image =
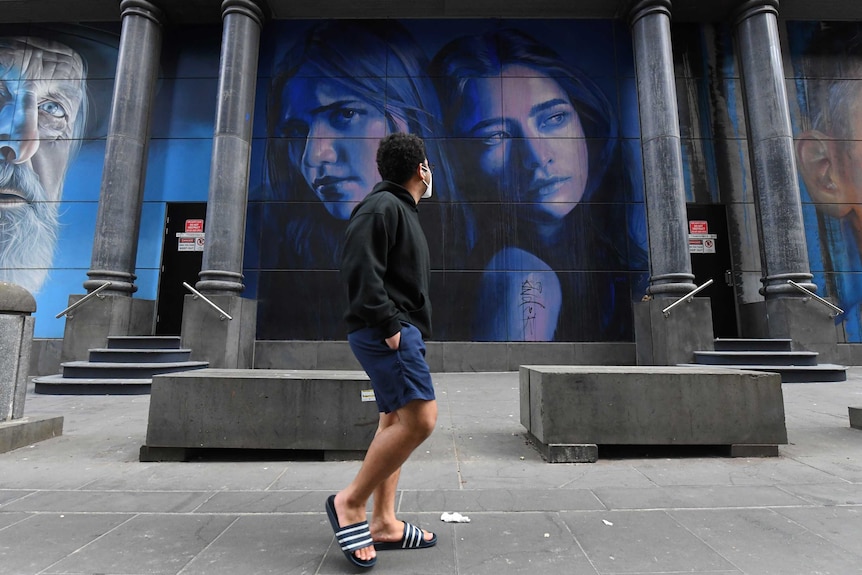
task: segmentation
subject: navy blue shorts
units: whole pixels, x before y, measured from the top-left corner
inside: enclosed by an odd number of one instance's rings
[[[415,326],[402,322],[400,347],[396,351],[389,348],[379,330],[375,328],[363,328],[348,334],[348,341],[354,354],[370,378],[379,410],[384,413],[394,412],[414,400],[435,400],[435,394],[429,368],[425,360],[426,348],[420,332]]]

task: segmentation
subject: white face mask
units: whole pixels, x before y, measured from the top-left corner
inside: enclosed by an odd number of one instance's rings
[[[420,198],[425,199],[432,197],[433,176],[429,169],[423,166],[423,170],[428,173],[429,177],[428,183],[423,178],[423,183],[425,183],[427,189]]]

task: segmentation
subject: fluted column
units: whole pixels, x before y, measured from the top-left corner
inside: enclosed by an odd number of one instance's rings
[[[797,297],[801,294],[786,281],[792,280],[816,292],[810,271],[794,153],[794,147],[777,24],[778,0],[752,0],[742,3],[734,13],[734,24],[745,102],[753,180],[759,222],[763,294],[767,300],[784,297]]]
[[[644,176],[646,210],[648,220],[650,275],[648,293],[656,297],[681,296],[694,289],[688,243],[684,180],[670,28],[671,2],[667,0],[644,0],[635,4],[629,13],[635,58]]]
[[[123,0],[120,5],[122,17],[122,28],[98,210],[90,270],[86,273],[91,278],[83,283],[89,293],[109,281],[111,285],[103,294],[130,295],[136,291],[135,263],[144,189],[151,112],[161,49],[161,25],[162,13],[158,7],[145,0]]]
[[[262,10],[252,0],[223,0],[223,26],[217,106],[206,219],[206,241],[203,256],[202,270],[196,288],[203,293],[217,295],[237,295],[242,292],[242,265],[254,105],[260,36],[263,19]]]

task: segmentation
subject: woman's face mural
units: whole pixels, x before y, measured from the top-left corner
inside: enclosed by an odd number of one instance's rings
[[[610,90],[607,95],[582,67],[581,51],[570,46],[571,28],[551,22],[525,23],[553,45],[538,41],[526,31],[464,21],[453,27],[426,34],[425,22],[363,21],[280,23],[271,39],[276,49],[267,104],[266,162],[260,235],[259,334],[262,339],[337,339],[343,337],[338,271],[345,224],[356,205],[368,195],[380,178],[375,164],[379,138],[397,130],[422,136],[434,169],[434,197],[417,208],[426,233],[441,240],[432,247],[432,300],[435,306],[435,337],[445,341],[559,341],[625,340],[630,334],[630,292],[625,259],[629,252],[626,233],[602,235],[606,220],[625,230],[626,201],[632,192],[628,169],[623,169],[618,126],[611,102],[619,99],[613,77],[615,49],[597,51],[608,65],[586,62]],[[595,40],[574,39],[576,44],[595,46],[614,41],[612,22],[598,32],[593,22],[582,30]],[[284,293],[301,305],[283,305]],[[557,46],[575,63],[554,52]]]
[[[378,142],[386,133],[386,118],[383,112],[335,80],[311,77],[301,72],[286,85],[283,96],[285,113],[282,125],[282,135],[292,140],[290,157],[315,195],[335,219],[347,220],[354,208],[370,191],[379,180],[375,159]]]
[[[469,81],[465,90],[462,111],[456,124],[459,134],[476,140],[471,148],[476,154],[475,162],[481,174],[480,185],[492,188],[503,201],[522,203],[535,219],[559,219],[568,214],[582,199],[586,186],[588,174],[588,149],[581,121],[568,96],[557,81],[524,65],[511,65],[503,67],[501,77],[476,78]]]

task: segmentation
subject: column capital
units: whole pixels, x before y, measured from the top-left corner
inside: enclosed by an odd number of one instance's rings
[[[234,13],[242,14],[256,21],[258,25],[262,27],[265,19],[265,14],[259,5],[253,0],[223,0],[222,5],[222,19],[226,18],[229,14]]]
[[[764,13],[771,13],[775,16],[778,17],[779,0],[744,0],[732,11],[732,19],[736,27],[742,22],[756,15]]]
[[[672,5],[671,0],[636,0],[631,5],[628,14],[629,25],[634,26],[638,20],[646,16],[654,14],[663,14],[669,18],[671,17],[671,11]]]
[[[121,15],[122,19],[132,15],[142,16],[150,20],[159,25],[161,25],[164,15],[163,11],[155,4],[147,0],[124,0],[120,3]]]

